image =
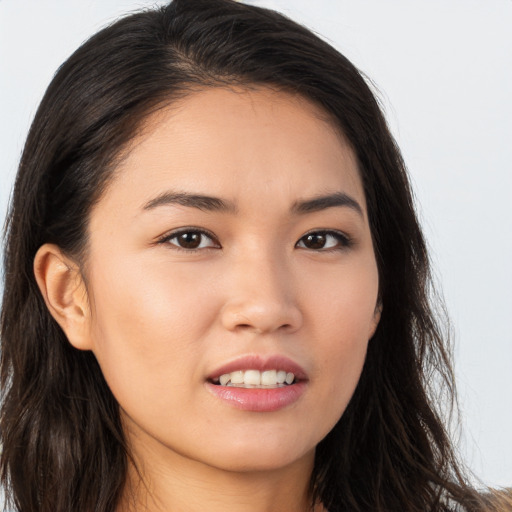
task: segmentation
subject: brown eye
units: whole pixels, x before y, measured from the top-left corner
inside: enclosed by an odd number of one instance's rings
[[[198,248],[201,244],[202,239],[203,235],[199,233],[181,233],[176,238],[177,243],[180,247],[190,249],[194,249]]]
[[[207,248],[218,247],[218,244],[213,240],[211,236],[201,231],[191,230],[178,232],[162,240],[180,249],[189,250],[195,250]]]
[[[310,249],[323,249],[326,243],[326,238],[327,238],[325,234],[311,234],[306,236],[302,238],[304,246]]]
[[[341,233],[333,231],[327,232],[312,232],[302,237],[297,243],[297,247],[318,251],[325,250],[348,247],[350,243],[349,239]]]

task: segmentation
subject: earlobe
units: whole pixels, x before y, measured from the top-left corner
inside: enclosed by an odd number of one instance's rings
[[[46,244],[39,248],[34,259],[34,271],[37,283],[50,313],[63,330],[71,344],[76,348],[82,350],[92,350],[90,335],[90,308],[86,289],[78,267],[72,260],[64,255],[58,246],[51,244]]]
[[[370,329],[368,337],[368,339],[371,339],[374,335],[379,324],[382,312],[382,303],[379,301],[376,306],[372,320],[370,325]]]

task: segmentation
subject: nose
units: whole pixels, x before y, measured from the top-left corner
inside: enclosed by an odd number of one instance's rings
[[[266,257],[253,257],[239,262],[232,265],[225,282],[228,288],[228,297],[222,309],[221,318],[224,328],[230,331],[246,330],[259,334],[272,333],[278,331],[290,333],[297,330],[301,327],[303,320],[302,312],[297,301],[294,279],[291,272],[287,271],[286,266],[276,258]]]

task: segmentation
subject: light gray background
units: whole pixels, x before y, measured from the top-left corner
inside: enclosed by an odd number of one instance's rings
[[[246,3],[276,8],[322,35],[338,48],[375,82],[392,129],[402,149],[412,177],[422,220],[432,251],[437,277],[442,285],[455,332],[457,373],[464,422],[462,448],[470,467],[490,485],[512,485],[512,113],[512,0],[250,0]],[[156,3],[142,0],[0,0],[0,219],[4,218],[8,197],[28,127],[38,103],[55,70],[84,39],[123,13]]]

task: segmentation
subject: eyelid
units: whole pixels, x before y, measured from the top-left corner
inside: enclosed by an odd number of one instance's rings
[[[189,252],[201,251],[207,249],[218,248],[222,248],[216,236],[211,231],[195,226],[187,226],[172,230],[157,238],[156,244],[164,244],[169,243],[174,250]],[[315,234],[320,235],[320,234],[332,236],[338,240],[339,245],[331,248],[321,249],[311,249],[307,247],[300,247],[298,248],[309,250],[316,252],[322,252],[337,251],[349,248],[354,244],[353,239],[345,233],[339,230],[333,229],[317,228],[304,233],[295,244],[296,248],[302,240],[309,235]],[[183,233],[198,233],[207,237],[215,244],[215,246],[192,249],[187,249],[175,244],[170,244],[169,241]]]
[[[164,244],[168,243],[174,250],[183,251],[188,253],[207,249],[222,248],[216,236],[211,232],[203,228],[192,226],[188,226],[175,229],[168,232],[163,235],[156,240],[156,244]],[[172,239],[184,233],[198,233],[207,237],[215,244],[215,246],[198,249],[188,249],[181,247],[178,245],[169,243],[171,239]]]
[[[342,231],[334,229],[329,229],[317,228],[319,229],[314,229],[307,232],[297,241],[296,246],[306,237],[313,234],[320,235],[329,235],[334,237],[339,241],[339,245],[331,248],[321,249],[311,249],[307,247],[300,247],[298,248],[309,250],[315,252],[321,252],[338,251],[350,248],[354,245],[354,240],[349,235]]]

